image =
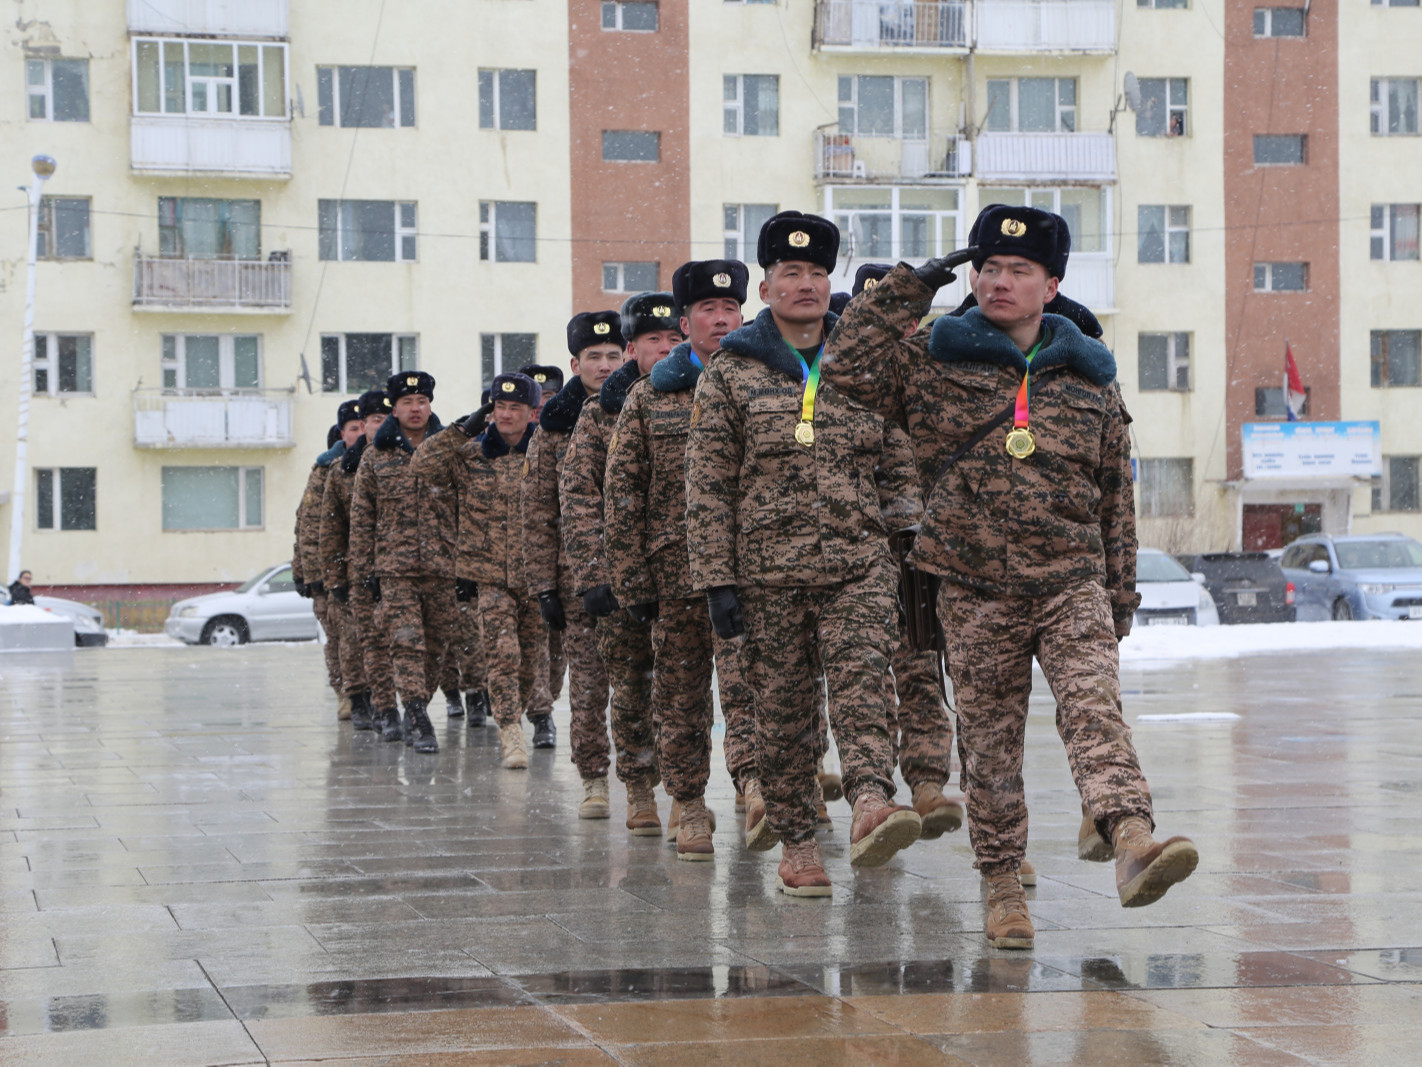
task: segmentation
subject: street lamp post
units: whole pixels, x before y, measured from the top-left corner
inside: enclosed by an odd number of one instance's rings
[[[34,327],[34,313],[38,248],[38,225],[43,185],[56,169],[56,161],[48,155],[35,155],[31,162],[34,177],[29,187],[29,235],[27,281],[21,372],[18,395],[18,415],[14,478],[11,499],[11,524],[8,577],[13,581],[20,574],[24,516],[24,506],[27,483],[27,450],[29,410],[33,381],[33,368],[35,344]]]

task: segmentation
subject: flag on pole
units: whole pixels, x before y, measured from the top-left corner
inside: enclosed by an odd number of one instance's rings
[[[1297,366],[1292,353],[1290,344],[1286,338],[1285,369],[1283,390],[1288,422],[1299,421],[1306,395]]]

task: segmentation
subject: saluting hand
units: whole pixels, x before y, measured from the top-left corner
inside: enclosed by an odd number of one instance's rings
[[[955,268],[971,260],[978,252],[978,246],[971,246],[950,253],[945,256],[931,259],[921,266],[914,269],[915,276],[931,289],[936,290],[956,280]]]

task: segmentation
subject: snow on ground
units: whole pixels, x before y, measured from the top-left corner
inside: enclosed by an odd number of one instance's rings
[[[143,633],[128,629],[109,629],[109,648],[133,647],[182,647],[184,643],[163,633]]]
[[[1422,649],[1422,626],[1403,621],[1248,624],[1225,626],[1138,626],[1120,643],[1121,662],[1138,667],[1148,667],[1154,662],[1167,662],[1188,659],[1214,659],[1273,653],[1287,654],[1320,649],[1360,648],[1375,649]]]

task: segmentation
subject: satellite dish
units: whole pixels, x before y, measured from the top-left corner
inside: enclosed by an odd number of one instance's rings
[[[1139,109],[1141,102],[1141,94],[1138,79],[1132,71],[1126,71],[1123,80],[1123,88],[1128,108],[1134,111]]]

